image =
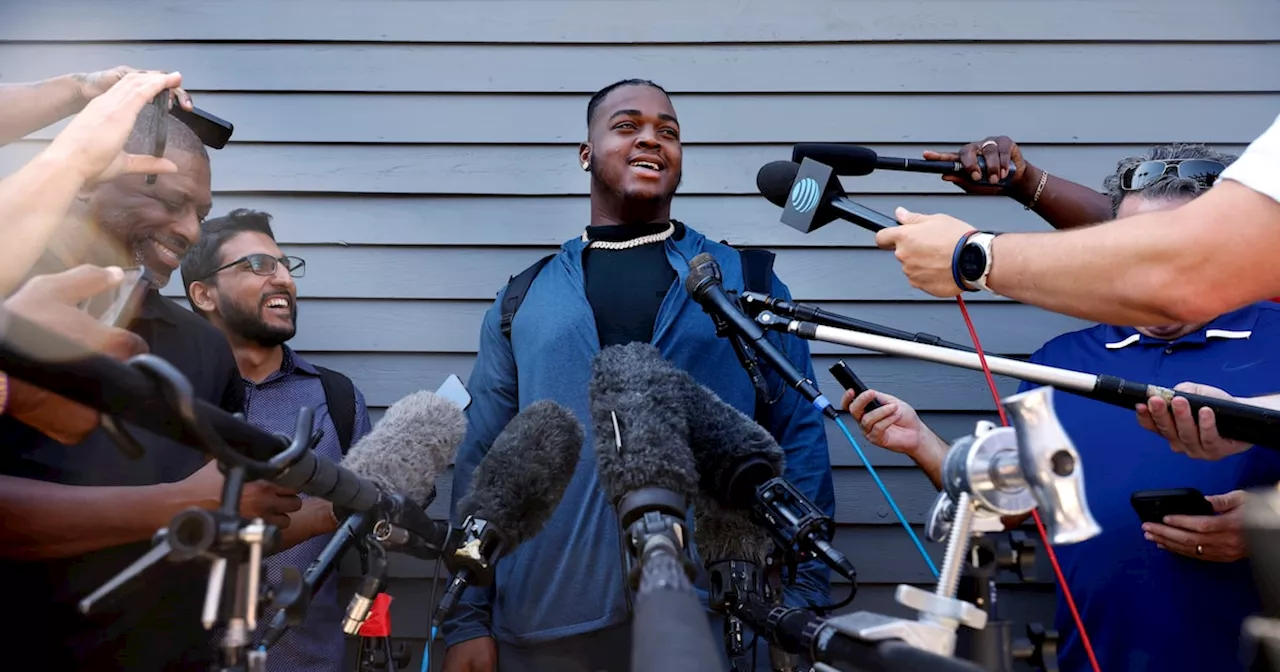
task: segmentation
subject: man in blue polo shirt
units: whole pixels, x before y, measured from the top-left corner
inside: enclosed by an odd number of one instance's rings
[[[1239,640],[1242,620],[1260,608],[1244,551],[1239,522],[1242,489],[1280,480],[1280,457],[1271,451],[1250,451],[1210,463],[1171,451],[1167,442],[1138,424],[1134,411],[1065,393],[1055,394],[1055,410],[1080,453],[1087,473],[1086,496],[1103,533],[1083,543],[1054,547],[1102,670],[1227,672],[1240,669]],[[1030,357],[1036,363],[1168,386],[1195,380],[1247,396],[1273,393],[1280,376],[1280,358],[1273,354],[1280,331],[1280,306],[1269,302],[1251,305],[1201,324],[1135,328],[1098,325],[1054,338]],[[1178,163],[1205,159],[1203,148],[1192,146],[1160,146],[1143,156],[1124,160],[1106,183],[1118,217],[1179,206],[1208,188],[1214,175],[1179,175]],[[949,445],[921,423],[913,408],[891,395],[871,390],[843,401],[873,444],[911,456],[937,485],[940,480],[940,463]],[[1165,519],[1167,528],[1191,530],[1209,523],[1218,532],[1198,545],[1172,544],[1147,532],[1129,503],[1135,490],[1195,487],[1211,502],[1217,515]],[[1088,657],[1064,600],[1059,600],[1055,624],[1062,636],[1058,663],[1064,671],[1090,670]],[[873,397],[885,406],[865,414],[865,407]],[[1024,382],[1019,391],[1037,387]]]

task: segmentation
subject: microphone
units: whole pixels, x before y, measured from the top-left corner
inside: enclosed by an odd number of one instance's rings
[[[700,304],[706,313],[725,322],[767,360],[789,385],[796,389],[827,417],[835,419],[838,413],[826,397],[819,391],[813,381],[799,371],[767,338],[763,328],[743,313],[734,301],[729,298],[724,289],[720,266],[710,253],[699,253],[689,263],[689,273],[684,284],[686,290],[696,302]]]
[[[826,143],[799,143],[793,146],[792,161],[798,163],[807,158],[828,165],[840,176],[864,176],[878,169],[887,170],[954,175],[971,179],[960,161],[950,161],[881,157],[873,150],[864,146]],[[979,168],[986,175],[986,158],[979,153],[977,160]],[[1009,175],[1000,184],[1006,184],[1016,171],[1016,165],[1011,163],[1009,167]]]
[[[785,654],[799,655],[807,661],[826,664],[821,669],[838,670],[977,672],[981,669],[972,663],[942,656],[916,648],[894,637],[898,634],[910,634],[893,627],[886,617],[866,612],[825,619],[803,609],[771,604],[761,587],[763,583],[755,568],[763,566],[769,542],[741,512],[720,507],[712,497],[699,497],[695,511],[695,540],[709,572],[713,608],[727,612],[726,641],[731,635],[729,620],[739,619],[770,644],[775,670],[797,667],[794,662],[785,659]]]
[[[801,561],[817,558],[853,583],[853,591],[857,591],[856,570],[848,558],[830,544],[834,534],[834,522],[797,488],[783,477],[784,455],[772,434],[684,372],[676,370],[689,421],[689,437],[702,489],[727,508],[749,510],[754,521],[765,528],[779,547]]]
[[[439,556],[447,536],[448,524],[430,520],[424,511],[435,499],[435,481],[451,462],[466,432],[466,421],[460,406],[432,392],[420,391],[394,402],[371,431],[351,448],[341,464],[357,476],[366,479],[388,493],[385,510],[356,512],[346,516],[325,547],[302,574],[303,594],[312,595],[327,581],[341,557],[353,543],[371,533],[377,541],[419,558],[433,559]],[[259,641],[259,647],[264,650],[275,644],[287,631],[288,627],[299,624],[307,606],[304,600],[296,609],[280,609]],[[350,616],[357,624],[363,621],[377,594],[376,589],[372,594],[353,597]]]
[[[785,209],[780,221],[804,233],[809,233],[839,218],[874,232],[899,225],[895,219],[857,203],[847,197],[838,179],[830,167],[806,158],[802,164],[786,161],[775,161],[763,166],[757,173],[757,187],[761,194],[772,203]]]
[[[544,399],[532,403],[517,414],[501,432],[477,467],[469,491],[458,503],[457,512],[464,520],[460,528],[451,531],[444,558],[446,567],[455,575],[433,615],[432,624],[437,629],[455,605],[463,590],[470,585],[485,587],[492,583],[497,561],[541,530],[558,505],[574,473],[584,440],[584,428],[571,411],[557,403]]]
[[[697,493],[697,475],[689,445],[683,395],[674,383],[674,371],[651,344],[638,343],[604,348],[593,360],[589,399],[598,471],[605,494],[617,510],[627,552],[628,584],[636,592],[632,628],[631,669],[637,672],[720,669],[719,658],[710,639],[710,624],[691,584],[697,570],[687,555],[687,530],[685,525],[690,499]]]

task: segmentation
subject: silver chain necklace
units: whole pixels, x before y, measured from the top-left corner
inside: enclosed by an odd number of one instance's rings
[[[675,230],[674,223],[669,223],[667,228],[663,232],[648,235],[625,241],[590,241],[585,229],[580,239],[587,243],[586,247],[607,250],[621,250],[633,248],[653,243],[661,242],[672,236]]]

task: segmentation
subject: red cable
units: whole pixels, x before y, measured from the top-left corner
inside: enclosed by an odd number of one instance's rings
[[[1070,612],[1078,630],[1084,647],[1094,672],[1100,672],[1100,668],[1081,617],[1079,613],[1044,526],[1037,510],[1033,508],[1032,515],[1040,537],[1046,550]],[[1010,426],[1002,405],[997,388],[987,363],[983,349],[962,297],[957,296],[957,302],[979,358],[981,366],[1003,425]]]

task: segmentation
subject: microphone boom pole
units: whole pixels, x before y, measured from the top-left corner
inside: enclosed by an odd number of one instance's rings
[[[1186,398],[1195,413],[1204,406],[1214,411],[1220,436],[1274,449],[1280,450],[1280,411],[1234,401],[1177,391],[1160,386],[1129,381],[1115,376],[1091,374],[993,356],[985,356],[986,362],[992,373],[1055,387],[1078,395],[1130,409],[1152,397],[1159,397],[1169,401],[1176,397]],[[757,314],[757,322],[768,328],[788,332],[809,340],[817,340],[981,371],[982,363],[978,354],[820,325],[809,322],[782,319],[767,310]]]

